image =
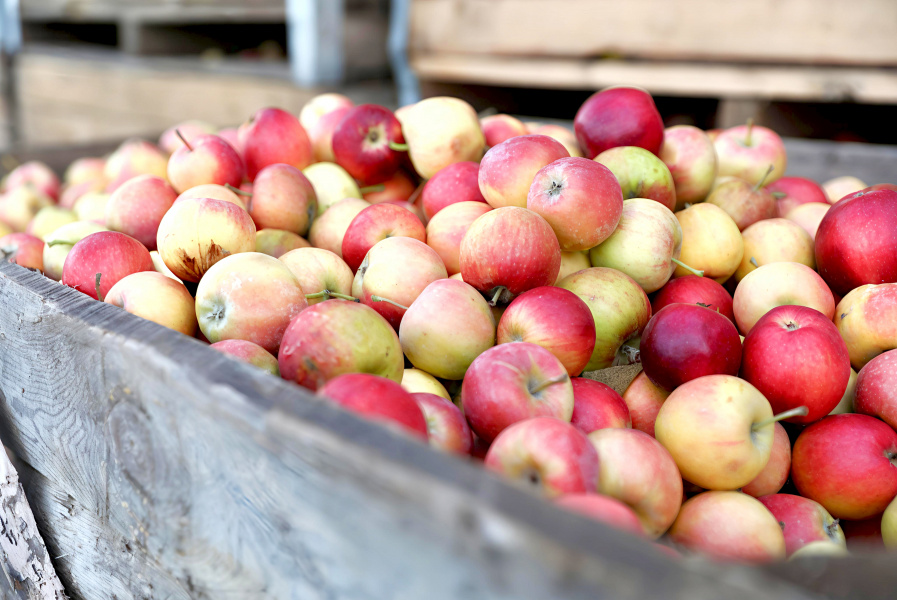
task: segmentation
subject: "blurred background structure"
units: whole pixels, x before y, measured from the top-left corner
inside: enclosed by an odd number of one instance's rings
[[[3,123],[0,147],[41,147],[89,143],[140,135],[152,138],[172,124],[196,118],[221,126],[236,126],[261,105],[276,105],[296,112],[313,95],[334,88],[358,101],[396,107],[421,95],[452,94],[466,98],[478,109],[571,120],[581,102],[596,89],[615,84],[638,85],[651,91],[668,124],[691,123],[705,128],[729,126],[752,117],[787,136],[897,143],[897,0],[739,0],[731,3],[714,0],[289,0],[0,0],[3,4]]]

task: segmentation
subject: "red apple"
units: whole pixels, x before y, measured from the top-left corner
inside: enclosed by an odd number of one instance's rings
[[[473,442],[471,431],[462,412],[452,401],[432,393],[411,393],[412,396],[417,403],[423,414],[426,422],[429,436],[430,445],[444,451],[469,456]]]
[[[3,191],[9,191],[22,186],[29,185],[55,201],[60,197],[60,181],[51,168],[41,161],[28,161],[15,168],[5,177]]]
[[[643,432],[653,437],[655,433],[654,427],[657,415],[663,403],[669,395],[667,391],[652,382],[642,370],[632,381],[623,393],[622,397],[627,406],[631,418],[632,428]]]
[[[173,188],[179,193],[201,184],[213,184],[238,186],[242,183],[245,171],[242,160],[233,147],[221,138],[214,135],[206,135],[195,138],[190,144],[177,149],[169,160],[167,174]]]
[[[336,162],[333,150],[332,141],[335,130],[352,107],[351,106],[340,107],[320,116],[311,126],[305,126],[309,138],[312,145],[315,162],[327,161],[325,162]]]
[[[850,377],[850,362],[847,347],[837,328],[827,316],[812,308],[785,305],[777,307],[766,313],[753,327],[744,340],[741,376],[760,390],[770,403],[774,412],[779,413],[801,406],[808,406],[808,414],[791,417],[790,422],[802,424],[812,423],[829,414],[839,402]]]
[[[426,237],[427,245],[434,249],[443,261],[449,275],[453,275],[460,272],[460,249],[463,238],[472,223],[478,218],[493,209],[485,202],[459,202],[446,207],[431,218],[426,227]]]
[[[535,135],[524,135],[515,137],[493,147],[486,153],[481,162],[478,174],[479,189],[488,203],[494,208],[514,206],[523,208],[527,206],[527,196],[536,174],[544,167],[559,159],[569,157],[569,154],[562,144],[547,136]]]
[[[620,395],[609,386],[600,382],[580,377],[573,377],[572,381],[574,394],[574,408],[570,422],[584,433],[589,434],[600,429],[611,428],[631,428],[632,425],[628,407]]]
[[[634,534],[643,538],[645,534],[643,525],[635,511],[624,503],[609,496],[591,493],[574,493],[560,496],[555,502],[558,506],[595,520]]]
[[[362,211],[370,206],[366,201],[355,198],[346,198],[337,202],[323,214],[314,219],[309,231],[308,240],[314,247],[329,250],[342,258],[342,245],[347,229],[356,216]]]
[[[0,253],[6,254],[6,260],[27,268],[35,269],[42,272],[44,268],[43,261],[44,241],[33,235],[26,233],[10,233],[0,237]]]
[[[346,230],[342,243],[342,257],[353,271],[357,271],[368,252],[376,243],[390,237],[409,237],[425,243],[426,239],[426,234],[424,226],[416,216],[409,211],[387,203],[372,205],[359,212],[351,222]]]
[[[135,238],[150,250],[155,250],[159,225],[166,212],[171,208],[177,197],[175,190],[162,178],[152,175],[142,175],[131,179],[124,183],[110,196],[105,208],[106,227],[111,230],[127,234]]]
[[[773,169],[766,179],[767,184],[778,180],[784,175],[787,164],[786,150],[780,137],[773,130],[760,126],[750,123],[723,130],[713,141],[718,157],[718,177],[733,176],[754,184],[762,179],[772,164]]]
[[[135,239],[122,233],[103,231],[86,236],[74,245],[65,260],[61,283],[74,288],[95,299],[104,299],[112,287],[120,280],[132,273],[155,270],[148,250]]]
[[[676,125],[665,130],[663,143],[659,156],[668,168],[675,183],[676,211],[684,208],[686,203],[696,203],[704,200],[710,191],[716,176],[717,160],[713,142],[705,132],[693,125]]]
[[[400,169],[392,177],[377,185],[366,188],[362,193],[363,199],[371,204],[375,204],[385,202],[412,202],[418,186],[406,172]],[[422,210],[419,218],[424,219]]]
[[[749,483],[741,488],[742,492],[754,497],[758,497],[778,493],[786,482],[789,476],[791,464],[791,443],[787,432],[780,423],[775,423],[773,444],[770,458],[767,464],[757,477]]]
[[[834,313],[834,322],[847,346],[852,366],[857,370],[861,369],[870,361],[881,353],[897,348],[897,284],[862,285],[846,295],[839,303]]]
[[[315,190],[309,180],[297,169],[289,165],[279,163],[266,166],[258,172],[253,183],[251,199],[248,203],[248,211],[258,229],[277,229],[289,231],[302,236],[307,234],[313,219],[317,212],[317,200]]]
[[[280,376],[277,360],[272,354],[257,344],[247,340],[231,339],[227,339],[211,344],[210,347],[218,351],[265,370],[276,376]]]
[[[318,390],[318,395],[327,398],[342,407],[358,414],[427,440],[428,436],[426,420],[415,399],[396,382],[379,376],[365,373],[352,373],[335,377]]]
[[[591,95],[577,111],[574,121],[574,128],[577,139],[587,158],[593,158],[605,150],[620,146],[638,146],[658,155],[664,139],[664,129],[663,122],[651,96],[647,91],[637,88],[620,86],[606,89]]]
[[[506,114],[493,114],[480,119],[480,125],[486,141],[486,146],[490,147],[495,146],[513,137],[524,135],[528,133],[526,126],[516,118]]]
[[[478,177],[480,166],[474,162],[464,161],[451,164],[437,172],[425,184],[421,193],[422,206],[427,219],[431,219],[440,211],[451,204],[463,202],[487,202],[479,188]]]
[[[846,547],[845,536],[838,523],[825,509],[822,505],[810,499],[790,494],[773,494],[757,498],[773,515],[782,526],[786,547],[786,551],[789,556],[797,550],[811,542],[820,541],[832,542]]]
[[[313,150],[305,130],[296,117],[288,112],[277,108],[265,108],[258,111],[238,129],[242,155],[245,162],[246,174],[249,180],[254,180],[259,171],[269,165],[279,163],[287,164],[301,170],[310,165],[313,160]]]
[[[343,167],[352,177],[366,184],[375,184],[390,178],[397,171],[404,157],[403,153],[392,148],[392,144],[404,144],[401,125],[392,112],[384,107],[373,104],[362,104],[349,109],[333,133],[332,145],[335,161]]]
[[[897,429],[897,350],[890,350],[877,356],[867,363],[858,373],[855,393],[854,408],[855,412],[880,418],[893,428]]]
[[[652,310],[655,314],[668,305],[678,303],[699,304],[721,314],[734,323],[733,301],[731,296],[722,285],[710,278],[693,275],[688,275],[668,281],[654,296],[652,303]]]
[[[104,170],[104,177],[107,182],[106,192],[111,193],[119,186],[130,178],[143,174],[150,174],[165,178],[167,174],[167,167],[170,157],[153,144],[139,139],[130,139],[121,144],[105,161]]]
[[[808,203],[828,203],[827,197],[822,187],[814,181],[807,178],[790,176],[781,178],[765,187],[776,199],[777,213],[778,217],[784,217],[797,206]]]
[[[353,101],[349,98],[341,94],[333,93],[323,93],[312,98],[304,104],[299,113],[299,120],[304,129],[310,131],[319,120],[325,116],[339,110],[350,108],[354,105]]]

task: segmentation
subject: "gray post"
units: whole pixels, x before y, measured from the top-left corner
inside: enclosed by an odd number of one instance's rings
[[[301,86],[316,86],[341,83],[345,74],[343,45],[344,37],[343,21],[344,13],[344,0],[286,0],[288,50],[293,80]]]
[[[410,67],[408,56],[408,46],[411,0],[392,0],[391,5],[388,47],[389,55],[397,88],[399,107],[420,101],[420,87],[416,76]]]
[[[17,55],[21,49],[22,39],[21,24],[19,16],[19,0],[0,0],[0,58],[0,80],[2,80],[2,93],[6,124],[6,145],[10,147],[16,145],[21,139],[20,121],[15,68]]]

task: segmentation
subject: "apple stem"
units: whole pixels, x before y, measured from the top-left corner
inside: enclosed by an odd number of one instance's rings
[[[752,129],[754,125],[754,118],[748,118],[746,125],[745,146],[751,146],[752,136]]]
[[[388,147],[392,150],[399,152],[407,152],[409,149],[409,145],[405,143],[401,143],[393,141],[389,141]]]
[[[502,294],[507,288],[504,286],[498,286],[492,298],[489,302],[489,306],[495,307],[497,304],[499,299]]]
[[[400,308],[401,308],[407,311],[408,307],[386,298],[372,294],[371,299],[375,302],[386,302]]]
[[[237,195],[247,197],[251,197],[252,193],[242,190],[236,187],[229,183],[225,183],[225,187]]]
[[[772,192],[772,196],[777,199],[781,199],[787,196],[788,195],[784,192],[776,191],[777,192]]]
[[[360,192],[362,195],[377,192],[381,192],[385,190],[385,185],[381,183],[382,184],[377,184],[360,188]]]
[[[74,245],[75,242],[74,242],[67,240],[62,240],[56,239],[58,240],[48,241],[50,242],[45,242],[47,246],[51,247],[59,245],[67,244],[68,245]]]
[[[685,264],[676,258],[672,258],[671,261],[675,264],[700,277],[704,277],[704,271],[695,269]]]
[[[757,183],[754,187],[754,191],[758,191],[763,185],[773,171],[774,169],[774,165],[770,164],[766,172]]]
[[[360,300],[351,296],[330,291],[326,289],[319,292],[305,295],[305,299],[309,299],[324,298],[326,301],[332,297],[355,302],[360,302]]]
[[[176,129],[175,132],[177,136],[183,143],[188,149],[188,150],[192,152],[193,151],[193,147],[191,145],[178,129]]]
[[[565,374],[546,380],[536,386],[530,390],[530,394],[536,394],[553,385],[564,382],[569,380],[569,376],[565,372]]]
[[[757,431],[776,422],[796,416],[803,416],[807,415],[809,411],[807,406],[801,406],[783,412],[757,423],[753,424],[751,428],[752,431]]]
[[[752,256],[749,261],[754,267],[759,268],[759,265],[755,257]]]
[[[104,298],[100,291],[101,279],[102,273],[98,272],[95,277],[95,289],[97,298],[100,302],[104,302]]]

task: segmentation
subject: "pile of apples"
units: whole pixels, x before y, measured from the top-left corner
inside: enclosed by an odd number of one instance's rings
[[[753,124],[708,132],[687,125],[665,128],[651,96],[641,89],[616,86],[590,96],[575,116],[574,131],[498,115],[481,118],[462,100],[438,96],[392,111],[329,93],[315,98],[297,116],[276,108],[261,109],[239,128],[218,130],[199,122],[185,122],[164,133],[158,143],[130,140],[107,157],[77,159],[60,180],[42,163],[24,163],[5,177],[0,205],[0,248],[9,259],[106,303],[212,344],[214,348],[318,393],[320,397],[450,453],[466,456],[569,509],[660,542],[667,553],[697,552],[719,560],[766,561],[810,553],[846,553],[845,534],[897,546],[897,186],[840,178],[823,184],[785,175],[786,150],[775,132]],[[643,368],[622,395],[582,373],[639,362]]]

